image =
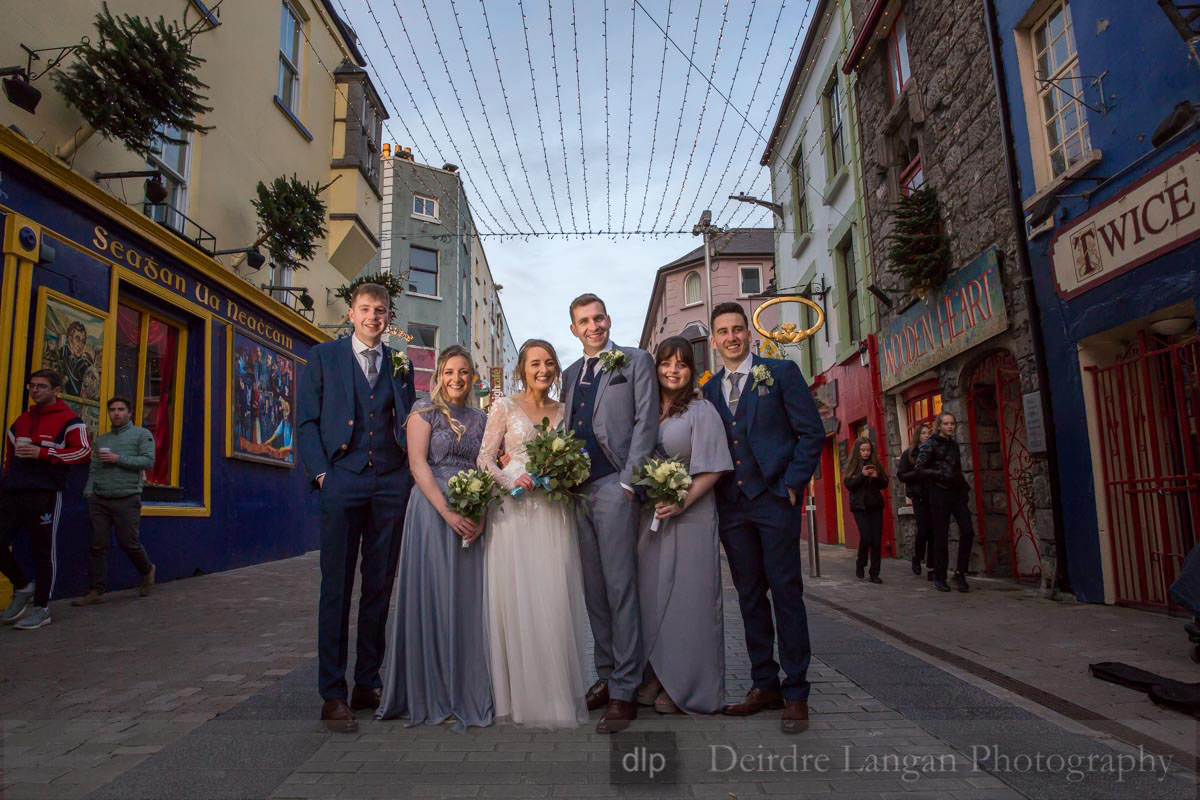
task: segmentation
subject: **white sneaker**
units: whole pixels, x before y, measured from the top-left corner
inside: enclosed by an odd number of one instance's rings
[[[0,622],[7,624],[12,624],[23,617],[29,610],[32,599],[34,594],[33,590],[15,590],[9,605],[0,615]]]
[[[48,607],[30,606],[30,610],[13,627],[18,630],[32,630],[42,627],[51,623],[51,616]]]

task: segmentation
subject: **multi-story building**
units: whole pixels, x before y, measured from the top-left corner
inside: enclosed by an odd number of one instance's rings
[[[888,450],[895,455],[911,445],[914,430],[942,409],[955,413],[960,423],[958,435],[975,518],[976,540],[971,570],[1040,581],[1044,591],[1055,588],[1060,545],[1052,510],[1051,471],[1044,440],[1030,415],[1040,410],[1046,383],[1039,371],[1029,282],[1021,269],[1019,236],[1010,210],[1003,129],[981,8],[969,0],[850,0],[858,30],[841,68],[843,75],[856,74],[855,92],[862,147],[864,193],[878,296],[878,366],[884,397]],[[894,244],[896,204],[923,186],[936,191],[935,219],[924,223],[923,234],[943,239],[948,249],[950,275],[935,289],[918,291],[897,273],[888,248]],[[908,556],[913,527],[902,491],[893,492],[901,551]],[[906,232],[900,244],[913,247],[913,235]]]
[[[682,336],[691,342],[699,374],[718,370],[709,340],[709,322],[711,309],[722,302],[739,301],[749,317],[765,299],[761,295],[771,285],[775,275],[772,230],[763,228],[734,229],[713,236],[711,244],[710,269],[706,275],[704,245],[657,269],[639,345],[652,353],[662,340],[671,336]],[[777,310],[773,307],[765,310],[761,321],[768,330],[774,328],[778,320]],[[760,334],[752,330],[752,346],[757,353],[762,345]]]
[[[875,442],[882,458],[888,455],[877,358],[875,307],[868,289],[875,281],[862,187],[862,165],[854,86],[857,76],[841,71],[853,32],[850,0],[818,0],[761,163],[769,168],[777,211],[775,237],[778,295],[801,295],[821,306],[826,324],[799,346],[784,346],[788,355],[797,361],[808,380],[826,426],[827,439],[813,487],[819,541],[858,547],[858,532],[849,512],[849,498],[841,474],[855,439],[865,435]],[[815,324],[816,310],[801,304],[782,305],[782,321],[807,330]],[[884,517],[883,553],[895,555],[892,519]]]
[[[378,141],[384,110],[367,77],[353,35],[325,0],[225,4],[213,12],[197,1],[174,4],[128,0],[112,10],[195,28],[190,51],[206,61],[197,69],[211,110],[198,120],[208,131],[189,135],[162,129],[159,149],[147,158],[90,131],[44,75],[27,88],[40,90],[40,102],[0,100],[0,220],[4,258],[0,265],[0,403],[7,426],[28,403],[24,388],[30,370],[49,365],[69,375],[64,397],[96,434],[108,428],[104,402],[115,393],[131,397],[137,422],[153,432],[157,453],[144,495],[142,533],[162,581],[302,553],[317,546],[315,518],[303,512],[285,517],[310,488],[293,447],[297,385],[310,348],[329,337],[316,325],[336,322],[341,312],[325,304],[326,292],[358,273],[379,244]],[[213,257],[216,250],[247,248],[259,237],[253,205],[257,183],[289,176],[325,187],[327,234],[301,274],[239,255]],[[0,27],[0,65],[27,65],[25,46],[36,49],[93,39],[99,4],[82,0],[54,3],[18,0],[5,4],[5,24]],[[56,597],[85,588],[84,559],[65,556],[87,551],[86,510],[81,495],[86,469],[71,475],[59,526]],[[112,575],[111,589],[131,585],[138,579],[123,562]],[[304,284],[269,296],[260,287],[285,285]]]
[[[418,392],[428,393],[438,351],[454,343],[474,351],[472,335],[473,291],[474,250],[478,239],[458,167],[448,163],[439,168],[415,162],[409,149],[383,144],[382,186],[384,201],[381,217],[381,251],[363,271],[365,275],[381,271],[405,276],[406,291],[396,299],[396,324],[413,338],[407,344]]]
[[[1080,600],[1162,608],[1172,606],[1166,592],[1200,534],[1200,392],[1200,346],[1196,329],[1200,250],[1200,135],[1195,104],[1200,68],[1196,58],[1194,13],[1179,3],[1131,5],[1110,0],[992,0],[984,5],[990,25],[1003,111],[1011,133],[1011,183],[1013,199],[1021,233],[1027,233],[1029,265],[1039,306],[1053,414],[1040,425],[1041,435],[1057,446],[1067,572],[1071,589]]]
[[[505,353],[508,331],[499,293],[503,287],[495,283],[481,239],[477,235],[472,244],[472,256],[473,260],[471,294],[471,350],[473,359],[479,374],[479,387],[482,403],[486,408],[496,388],[503,392],[505,371]]]

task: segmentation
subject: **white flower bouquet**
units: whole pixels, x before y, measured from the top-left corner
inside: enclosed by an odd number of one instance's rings
[[[650,459],[641,467],[640,478],[634,485],[645,487],[647,495],[653,503],[683,504],[686,500],[692,479],[686,466],[677,459]],[[657,531],[662,520],[656,516],[651,525],[651,531]]]
[[[499,503],[501,499],[493,476],[488,472],[478,469],[468,469],[451,476],[447,482],[448,492],[448,504],[452,510],[478,523],[491,505]],[[463,538],[462,547],[467,548],[471,543]]]
[[[543,489],[550,500],[563,500],[572,502],[579,496],[575,489],[584,482],[590,474],[591,462],[581,439],[576,438],[573,431],[569,431],[560,426],[551,427],[547,419],[534,428],[539,432],[526,444],[527,462],[526,466],[536,488]],[[525,491],[518,486],[511,494],[519,498]]]

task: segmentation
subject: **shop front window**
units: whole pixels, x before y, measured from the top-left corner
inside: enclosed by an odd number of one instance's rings
[[[916,432],[921,425],[928,425],[932,428],[936,419],[942,408],[942,397],[935,383],[932,387],[917,387],[917,391],[905,395],[907,426],[909,441],[911,446],[916,444]]]
[[[118,309],[114,394],[130,397],[134,403],[134,418],[153,435],[155,443],[155,463],[145,476],[149,485],[172,486],[178,484],[178,415],[182,410],[183,361],[185,332],[178,325],[141,308],[121,303]]]

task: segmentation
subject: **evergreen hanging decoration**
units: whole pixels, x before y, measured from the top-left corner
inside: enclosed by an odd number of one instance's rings
[[[334,294],[349,306],[354,292],[360,285],[369,283],[378,284],[387,290],[389,297],[389,309],[395,314],[395,303],[397,299],[405,290],[405,284],[402,277],[389,272],[382,272],[374,274],[361,276],[347,284],[340,285]]]
[[[260,236],[256,244],[265,244],[274,263],[295,267],[303,266],[301,261],[314,257],[316,241],[326,235],[325,223],[326,206],[319,196],[324,187],[299,181],[294,174],[290,179],[278,176],[269,187],[260,181],[256,186],[257,200],[250,201],[258,213],[258,229]]]
[[[921,188],[901,197],[893,209],[894,217],[894,230],[887,236],[890,271],[906,280],[911,291],[920,296],[940,287],[950,274],[951,258],[949,242],[943,231],[939,202],[933,188]]]
[[[84,40],[75,52],[76,62],[52,75],[52,80],[69,105],[77,109],[89,125],[107,139],[122,141],[128,149],[144,157],[159,150],[159,131],[167,125],[183,133],[202,132],[212,129],[195,122],[200,115],[213,109],[202,102],[209,99],[199,91],[208,88],[194,73],[206,61],[190,53],[190,41],[197,34],[174,23],[167,24],[161,16],[155,21],[129,15],[114,17],[104,3],[95,23],[97,34],[95,41]]]

